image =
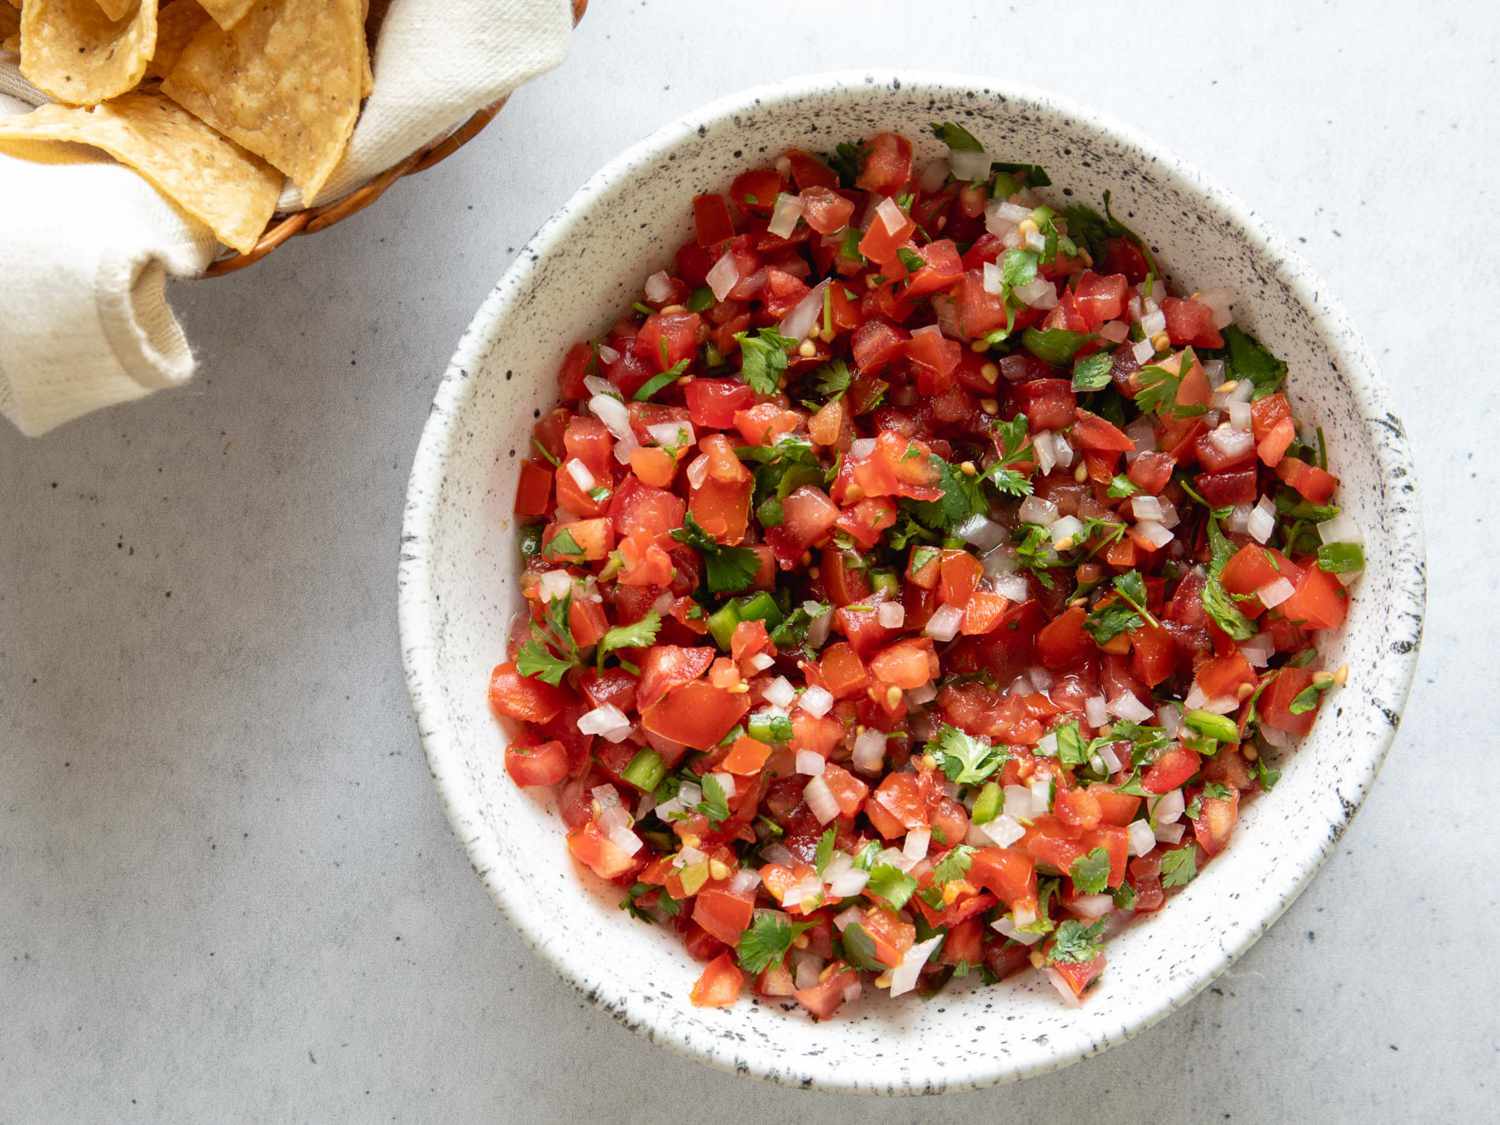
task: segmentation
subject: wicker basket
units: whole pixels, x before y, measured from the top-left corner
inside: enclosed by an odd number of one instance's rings
[[[343,198],[326,205],[273,216],[254,248],[245,253],[232,252],[215,260],[204,273],[204,277],[217,277],[243,269],[262,259],[292,237],[316,233],[368,207],[399,179],[422,172],[442,161],[482,131],[504,106],[505,98],[477,112],[454,132],[413,153],[401,162]],[[588,0],[572,0],[574,24],[581,19],[588,5]]]

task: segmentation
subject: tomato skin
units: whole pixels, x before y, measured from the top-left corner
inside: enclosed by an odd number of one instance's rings
[[[1063,982],[1077,1000],[1081,1000],[1086,990],[1104,971],[1106,964],[1106,956],[1102,952],[1088,962],[1057,962],[1048,965],[1046,971],[1055,979]]]
[[[1043,665],[1050,670],[1059,671],[1084,660],[1096,650],[1093,639],[1083,626],[1088,614],[1082,606],[1073,606],[1055,618],[1039,631],[1036,636],[1037,653]]]
[[[942,552],[940,566],[939,600],[943,605],[964,607],[977,588],[983,575],[983,565],[975,555],[964,549],[947,549]]]
[[[1095,785],[1088,788],[1099,804],[1101,812],[1101,821],[1106,824],[1124,827],[1136,818],[1142,800],[1139,796],[1119,793],[1113,787],[1102,785]]]
[[[1129,452],[1134,450],[1136,444],[1128,435],[1108,421],[1086,410],[1078,409],[1072,435],[1076,444],[1083,448],[1106,452]]]
[[[1263,693],[1259,702],[1261,721],[1267,726],[1295,736],[1303,736],[1311,731],[1322,700],[1322,695],[1316,695],[1312,709],[1300,714],[1293,714],[1290,707],[1298,695],[1311,685],[1314,673],[1312,669],[1287,666],[1279,671]]]
[[[704,194],[694,197],[692,204],[696,241],[701,246],[707,247],[715,245],[733,237],[735,233],[728,206],[723,196],[718,194]]]
[[[1128,864],[1129,880],[1137,895],[1134,909],[1136,914],[1148,914],[1160,909],[1165,901],[1165,893],[1160,881],[1161,850],[1157,848],[1145,856],[1133,858]]]
[[[777,196],[783,189],[784,183],[779,172],[774,169],[752,169],[741,173],[734,179],[730,191],[730,198],[741,211],[768,217],[773,211]]]
[[[858,974],[841,962],[834,962],[824,970],[828,975],[819,983],[809,988],[797,990],[794,994],[796,1001],[816,1019],[828,1019],[844,1002],[844,991],[851,985],[859,982]]]
[[[496,714],[509,718],[535,723],[545,723],[558,714],[567,701],[567,695],[562,689],[535,678],[521,675],[512,661],[495,666],[491,674],[488,697],[491,708]]]
[[[753,900],[748,897],[731,893],[726,887],[709,884],[703,887],[695,897],[692,919],[706,931],[727,945],[735,945],[746,928],[750,925],[753,913]]]
[[[1199,847],[1210,857],[1220,853],[1227,844],[1238,818],[1239,791],[1231,788],[1227,797],[1202,796],[1200,815],[1191,821],[1195,840]]]
[[[1194,483],[1196,488],[1212,506],[1254,504],[1257,498],[1257,472],[1252,468],[1219,472],[1204,472],[1199,474]]]
[[[1127,471],[1128,478],[1144,492],[1153,495],[1159,495],[1170,481],[1176,462],[1170,454],[1157,451],[1148,451],[1140,454],[1131,463]]]
[[[553,472],[546,464],[527,459],[521,466],[514,509],[516,515],[525,518],[547,516],[551,510],[551,496],[553,481]]]
[[[1335,629],[1342,625],[1347,614],[1348,594],[1335,576],[1323,570],[1314,563],[1309,563],[1295,582],[1293,595],[1277,608],[1288,619],[1310,629]]]
[[[1166,320],[1167,332],[1173,345],[1212,348],[1223,348],[1223,338],[1213,326],[1213,312],[1208,306],[1196,300],[1164,297],[1160,305]]]
[[[856,182],[857,187],[881,195],[891,196],[897,194],[911,177],[912,146],[908,139],[895,133],[878,133],[869,140],[866,155]]]
[[[1166,752],[1144,771],[1141,786],[1151,793],[1164,794],[1182,786],[1199,770],[1200,756],[1185,747],[1174,747]]]
[[[641,673],[637,690],[637,703],[642,710],[657,702],[673,688],[697,679],[707,671],[719,652],[712,646],[685,647],[674,645],[656,645],[647,650],[640,663]]]
[[[1210,698],[1236,697],[1242,685],[1253,685],[1256,679],[1254,671],[1245,657],[1237,650],[1232,650],[1225,655],[1206,661],[1195,670],[1195,678],[1203,693]]]
[[[866,320],[855,332],[851,342],[852,353],[855,366],[861,374],[876,375],[902,352],[909,334],[902,329],[881,320]]]
[[[1032,431],[1061,429],[1073,423],[1076,415],[1076,397],[1068,380],[1047,378],[1021,383],[1012,389],[1019,408],[1026,415]],[[1111,425],[1099,419],[1103,426]],[[1127,448],[1134,449],[1133,441]]]
[[[748,712],[750,705],[748,694],[735,694],[702,681],[694,681],[674,688],[653,705],[641,707],[641,724],[643,728],[662,737],[698,750],[712,750]]]
[[[1276,475],[1312,504],[1326,504],[1332,497],[1338,486],[1338,478],[1322,469],[1310,465],[1298,458],[1285,456],[1275,467]]]
[[[696,427],[710,427],[716,429],[728,429],[734,426],[734,414],[753,405],[756,397],[753,389],[741,381],[725,379],[694,379],[684,386],[684,396],[691,420]]]
[[[526,747],[516,745],[508,746],[505,752],[505,764],[507,771],[516,784],[522,786],[550,786],[561,782],[568,774],[567,752],[561,742],[549,741],[539,745]]]
[[[724,951],[708,963],[699,979],[694,985],[690,995],[691,1002],[698,1007],[729,1007],[738,1001],[744,982],[744,974],[738,966],[732,953]]]
[[[1240,548],[1226,563],[1219,578],[1225,590],[1232,594],[1251,594],[1280,578],[1285,578],[1295,586],[1300,577],[1300,568],[1278,550],[1251,543]],[[1238,603],[1247,614],[1253,608],[1260,612],[1259,602]]]
[[[908,296],[922,296],[945,290],[957,284],[963,278],[964,268],[952,239],[941,239],[929,243],[918,250],[918,256],[923,259],[924,265],[912,274],[907,289]]]
[[[1105,323],[1123,315],[1127,299],[1128,279],[1122,274],[1101,276],[1087,269],[1079,278],[1075,289],[1076,303],[1089,331],[1096,331]]]
[[[636,868],[640,863],[635,857],[628,855],[611,841],[591,818],[579,827],[567,833],[567,845],[570,852],[577,861],[586,866],[602,879],[615,880]]]

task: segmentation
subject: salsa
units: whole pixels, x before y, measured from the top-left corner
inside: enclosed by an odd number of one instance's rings
[[[1322,434],[1299,425],[1285,391],[1287,365],[1235,322],[1228,294],[1173,292],[1149,248],[1109,208],[1051,204],[1042,167],[996,160],[959,124],[933,125],[949,154],[916,166],[910,139],[887,132],[821,156],[795,149],[692,201],[693,235],[600,340],[574,343],[560,366],[558,405],[539,417],[516,494],[526,607],[488,684],[491,708],[507,722],[506,768],[517,784],[555,789],[573,860],[621,889],[626,912],[672,931],[703,968],[691,1001],[724,1007],[749,990],[826,1018],[867,989],[931,992],[956,976],[998,979],[1035,967],[1076,1004],[1104,972],[1106,938],[1131,917],[1156,912],[1229,844],[1243,802],[1277,782],[1276,756],[1312,727],[1324,695],[1348,674],[1320,669],[1316,635],[1341,626],[1363,557],[1359,528],[1339,510]]]

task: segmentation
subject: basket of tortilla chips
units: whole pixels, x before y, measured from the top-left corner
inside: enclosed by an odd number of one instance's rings
[[[205,273],[212,276],[248,266],[294,235],[314,232],[366,207],[400,177],[431,167],[478,133],[504,103],[485,106],[458,126],[337,199],[315,205],[345,153],[374,80],[369,52],[387,5],[366,0],[0,0],[0,48],[18,52],[21,76],[51,101],[22,116],[0,117],[0,142],[64,141],[94,146],[136,171],[180,208],[206,225],[231,252],[219,257]],[[295,186],[295,207],[282,210],[285,183]],[[587,0],[573,0],[574,20],[581,16]]]

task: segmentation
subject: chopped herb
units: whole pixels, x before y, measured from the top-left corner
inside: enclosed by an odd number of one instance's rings
[[[1276,357],[1253,337],[1232,324],[1221,331],[1226,343],[1225,380],[1249,379],[1254,387],[1253,398],[1257,400],[1275,393],[1285,380],[1288,372],[1287,364]]]
[[[648,402],[654,394],[675,382],[685,373],[689,365],[690,360],[684,359],[671,367],[648,380],[634,393],[633,400],[637,402]]]
[[[1110,875],[1111,863],[1108,851],[1103,846],[1095,848],[1073,862],[1068,871],[1077,891],[1084,894],[1098,894],[1106,889]]]
[[[1234,641],[1246,641],[1256,634],[1256,628],[1253,622],[1236,606],[1216,575],[1210,574],[1206,581],[1201,597],[1203,606],[1216,625]]]
[[[958,728],[946,724],[940,727],[935,737],[927,743],[927,750],[937,758],[940,767],[949,780],[959,785],[979,784],[999,769],[1012,757],[1006,747],[992,745],[988,740],[970,735]]]
[[[542,680],[554,686],[558,686],[568,671],[576,665],[576,661],[565,660],[557,658],[542,644],[534,639],[524,643],[518,651],[516,664],[517,670],[522,676]]]
[[[532,445],[541,456],[555,468],[560,467],[561,463],[559,459],[555,456],[536,438],[532,438]]]
[[[1144,581],[1139,571],[1133,569],[1113,579],[1114,591],[1138,612],[1146,622],[1159,629],[1160,623],[1146,608],[1148,597]]]
[[[708,818],[711,825],[717,825],[728,819],[729,811],[726,794],[720,782],[710,774],[704,774],[700,780],[702,799],[694,808]]]
[[[661,616],[653,609],[635,623],[610,628],[599,641],[596,651],[596,661],[598,666],[602,669],[605,656],[609,653],[619,649],[648,647],[654,643],[661,624]]]
[[[1059,925],[1047,953],[1048,960],[1052,963],[1085,963],[1093,960],[1100,954],[1104,925],[1102,920],[1088,926],[1078,920],[1068,919]]]
[[[1289,705],[1288,710],[1292,715],[1302,715],[1313,711],[1318,707],[1319,697],[1333,686],[1332,678],[1320,681],[1316,680],[1297,694]]]
[[[1099,352],[1075,361],[1072,378],[1072,389],[1076,392],[1090,392],[1105,389],[1112,384],[1113,359],[1108,352]]]
[[[742,363],[741,378],[760,395],[773,395],[779,390],[781,377],[787,366],[789,349],[797,345],[798,341],[782,336],[772,328],[760,328],[754,336],[747,332],[736,333],[735,338],[740,342]]]
[[[1141,491],[1126,475],[1116,475],[1111,481],[1107,490],[1108,497],[1112,499],[1119,499],[1131,497]]]
[[[885,900],[894,910],[899,910],[907,904],[917,886],[916,880],[892,865],[881,862],[873,867],[866,885],[866,891]]]
[[[1022,332],[1022,346],[1037,358],[1055,366],[1068,363],[1079,349],[1091,338],[1089,334],[1062,329],[1039,329],[1028,327]]]
[[[1012,465],[1031,459],[1031,453],[1026,448],[1028,432],[1028,420],[1026,414],[1018,414],[1008,421],[995,422],[995,428],[1001,440],[1002,452],[999,460],[988,468],[979,479],[989,482],[1002,495],[1018,498],[1030,495],[1033,490],[1030,480]]]
[[[823,401],[833,401],[842,395],[848,388],[852,380],[852,375],[846,362],[840,358],[817,369],[811,377],[811,384],[814,391]]]
[[[1086,763],[1092,755],[1093,749],[1092,743],[1085,744],[1077,721],[1071,721],[1056,728],[1054,732],[1058,750],[1058,759],[1061,764],[1067,766],[1080,766]]]
[[[816,872],[819,876],[823,875],[834,854],[837,831],[835,827],[830,827],[822,835],[816,848],[814,864]]]
[[[674,539],[697,549],[705,560],[705,576],[708,589],[712,593],[737,592],[746,588],[752,583],[760,568],[760,559],[757,553],[749,548],[727,546],[720,544],[703,529],[689,511],[684,517],[685,526],[670,532]]]
[[[1115,909],[1123,911],[1129,911],[1134,909],[1137,901],[1137,893],[1134,887],[1127,882],[1122,882],[1122,884],[1112,892]]]
[[[1125,631],[1142,627],[1144,623],[1140,616],[1128,605],[1116,602],[1091,612],[1085,620],[1084,626],[1098,645],[1103,646]]]
[[[1035,250],[1013,249],[1006,252],[1001,261],[1001,280],[1007,291],[1021,288],[1033,282],[1037,275],[1039,256]]]
[[[554,686],[558,685],[569,670],[581,664],[578,648],[571,631],[569,618],[572,596],[570,592],[566,597],[553,599],[547,606],[545,628],[533,623],[531,627],[531,638],[519,648],[516,662],[517,670],[521,675],[542,680]]]
[[[1197,875],[1196,849],[1192,844],[1182,848],[1169,851],[1163,855],[1161,862],[1161,883],[1164,888],[1183,886],[1190,882]]]
[[[792,923],[778,913],[770,911],[759,911],[751,924],[740,936],[736,949],[739,964],[746,972],[758,974],[773,964],[781,962],[797,937],[809,927],[810,923]]]
[[[916,252],[901,246],[897,251],[898,258],[909,273],[914,273],[926,266],[925,260]]]
[[[717,302],[712,289],[707,284],[696,288],[686,302],[686,307],[692,312],[702,312],[714,306]]]
[[[583,549],[568,529],[564,527],[557,531],[551,539],[545,542],[542,553],[545,558],[553,559],[581,557],[584,553]]]
[[[1177,373],[1159,365],[1149,365],[1137,371],[1136,378],[1139,389],[1135,397],[1135,404],[1143,411],[1152,412],[1164,417],[1184,418],[1204,414],[1208,408],[1201,405],[1184,405],[1177,402],[1182,382],[1197,360],[1191,348],[1180,353]]]

